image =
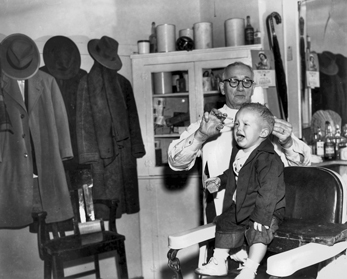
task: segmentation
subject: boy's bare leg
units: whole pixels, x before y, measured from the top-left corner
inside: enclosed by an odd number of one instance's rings
[[[262,243],[256,243],[251,246],[250,245],[249,254],[248,258],[257,263],[260,264],[260,263],[264,257],[267,251],[267,245],[266,245]]]
[[[256,243],[251,246],[250,247],[249,254],[248,258],[244,264],[243,268],[240,273],[235,279],[254,279],[256,275],[257,270],[260,263],[264,257],[266,253],[267,249],[267,245],[266,245],[262,243]]]

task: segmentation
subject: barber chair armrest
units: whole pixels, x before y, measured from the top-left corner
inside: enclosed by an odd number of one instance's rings
[[[176,279],[183,279],[180,263],[179,259],[176,257],[179,250],[186,248],[193,245],[201,243],[214,238],[215,236],[215,223],[210,223],[205,225],[201,226],[179,233],[172,235],[168,236],[168,245],[170,249],[167,255],[168,259],[168,265],[176,274]]]
[[[214,223],[211,223],[191,229],[184,232],[179,233],[172,235],[171,234],[168,238],[168,244],[170,249],[174,249],[176,250],[185,248],[214,238],[215,236],[215,225]]]
[[[343,241],[330,246],[314,243],[309,243],[300,247],[281,253],[272,256],[268,258],[267,263],[267,273],[272,276],[285,277],[289,276],[299,270],[307,267],[321,262],[329,259],[337,255],[343,251],[347,249],[347,241]]]

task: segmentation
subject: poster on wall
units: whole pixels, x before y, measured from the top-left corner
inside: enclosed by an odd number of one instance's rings
[[[264,88],[272,87],[276,85],[275,80],[275,68],[274,64],[273,53],[269,50],[252,50],[251,52],[253,64],[252,67],[254,71],[254,80],[257,86]]]
[[[307,52],[306,55],[306,73],[307,87],[312,88],[320,87],[319,72],[319,64],[318,55],[314,52]]]

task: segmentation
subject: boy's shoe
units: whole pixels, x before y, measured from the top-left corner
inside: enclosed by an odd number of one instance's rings
[[[228,273],[228,261],[224,261],[220,263],[219,263],[217,259],[213,257],[211,257],[208,263],[205,265],[201,267],[196,269],[195,272],[196,273],[200,275],[213,276],[226,276]]]

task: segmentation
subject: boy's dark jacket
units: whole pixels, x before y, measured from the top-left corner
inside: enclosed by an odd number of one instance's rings
[[[285,187],[283,170],[284,166],[279,156],[274,150],[273,145],[269,139],[266,139],[252,152],[239,173],[237,185],[236,206],[237,222],[240,222],[248,218],[263,225],[270,226],[273,214],[281,219],[281,215],[276,215],[277,210],[284,209],[285,205]],[[223,206],[223,211],[231,206],[233,194],[236,188],[236,183],[234,171],[232,166],[239,148],[235,145],[232,152],[229,169],[219,176],[221,180],[221,189],[226,188]]]

